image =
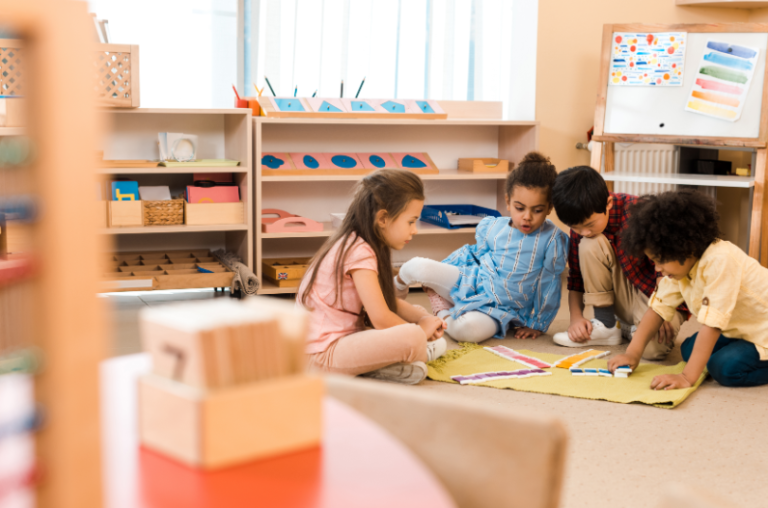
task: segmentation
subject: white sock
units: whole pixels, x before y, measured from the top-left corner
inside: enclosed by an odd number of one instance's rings
[[[410,284],[404,281],[400,275],[396,275],[394,279],[394,284],[396,288],[397,289],[401,291],[408,289]],[[403,280],[403,283],[401,284],[400,280]]]

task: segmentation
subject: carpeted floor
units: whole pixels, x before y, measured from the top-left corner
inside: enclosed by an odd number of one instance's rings
[[[753,388],[726,388],[709,379],[681,405],[672,411],[639,404],[623,404],[472,386],[462,386],[427,380],[413,389],[446,393],[516,408],[521,412],[534,411],[557,415],[566,425],[570,437],[562,502],[562,508],[656,507],[665,483],[676,482],[702,487],[727,499],[737,506],[755,507],[768,505],[768,484],[760,479],[760,471],[768,471],[768,454],[761,448],[768,416],[768,386]],[[113,354],[128,354],[140,351],[136,318],[139,309],[147,305],[157,305],[176,300],[215,297],[212,291],[111,295],[107,297],[114,310]],[[535,340],[489,340],[488,345],[504,344],[512,348],[569,355],[574,350],[553,345],[551,335],[568,328],[568,307],[563,306],[548,333]],[[698,330],[695,320],[683,325],[678,342]],[[422,292],[414,291],[408,300],[429,308],[428,301]],[[680,362],[679,347],[675,349],[664,364]],[[627,346],[599,348],[620,351]],[[458,346],[449,339],[450,348]]]

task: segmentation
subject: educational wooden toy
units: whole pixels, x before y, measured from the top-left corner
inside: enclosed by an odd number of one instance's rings
[[[475,384],[498,380],[509,379],[522,379],[537,376],[547,376],[553,373],[536,368],[531,369],[524,369],[512,371],[507,371],[487,372],[474,374],[463,376],[452,376],[451,379],[463,385],[468,384]]]
[[[140,378],[138,395],[139,405],[139,437],[144,446],[193,466],[217,468],[317,445],[321,437],[321,410],[323,387],[321,379],[304,376],[304,345],[308,328],[308,312],[296,308],[291,302],[255,297],[242,302],[225,299],[199,302],[187,302],[145,309],[140,316],[142,344],[152,359],[153,373]]]
[[[246,224],[245,213],[245,207],[243,202],[221,203],[191,203],[184,201],[184,210],[185,224],[190,225],[213,225]]]
[[[307,99],[311,111],[318,113],[344,113],[348,112],[341,98],[321,98],[313,97]]]
[[[169,251],[122,253],[110,254],[106,260],[106,268],[102,278],[102,291],[135,291],[221,287],[230,287],[234,274],[207,250],[184,250],[182,251]]]
[[[572,375],[575,376],[584,376],[585,374],[584,370],[579,368],[573,368],[573,367],[569,369]]]
[[[309,266],[310,258],[294,258],[290,259],[263,259],[262,264],[262,273],[264,277],[269,279],[278,287],[298,287]]]
[[[326,154],[320,153],[291,153],[290,156],[294,166],[299,170],[304,170],[327,169],[331,167],[331,164],[326,157]]]
[[[373,171],[380,169],[398,169],[399,167],[395,162],[391,154],[380,152],[378,153],[358,153],[357,155],[361,162],[364,168]]]
[[[275,214],[279,217],[262,217],[262,232],[276,233],[285,232],[316,232],[323,231],[323,225],[317,221],[291,214],[283,210],[275,209],[263,209],[261,215],[270,215]]]
[[[438,102],[433,100],[410,100],[406,102],[406,108],[409,113],[426,114],[444,114],[444,111]]]
[[[508,160],[492,158],[458,158],[458,170],[462,172],[481,173],[506,173],[510,170],[510,165]]]
[[[296,169],[292,162],[290,154],[286,153],[266,152],[262,154],[261,165],[262,173],[265,177],[273,174],[270,170],[288,170],[286,169],[294,170]]]
[[[295,152],[293,153],[265,153],[262,157],[262,176],[316,176],[365,175],[379,169],[404,169],[412,171],[418,174],[439,174],[438,169],[427,153],[419,152],[394,154],[390,153],[357,153],[345,152],[315,153]]]
[[[577,367],[589,361],[607,356],[611,353],[608,351],[600,351],[592,349],[585,351],[561,358],[551,366],[568,369],[572,367]]]
[[[235,186],[223,186],[205,187],[187,186],[186,191],[187,202],[191,204],[208,203],[235,203],[240,202],[239,187]]]
[[[292,97],[266,97],[262,96],[257,98],[261,107],[261,111],[264,116],[275,118],[331,118],[350,119],[355,118],[439,120],[446,119],[448,115],[438,101],[428,100],[340,98],[330,98],[314,97],[310,98]]]
[[[522,354],[505,346],[484,347],[484,349],[504,358],[509,360],[514,361],[533,368],[550,368],[552,365],[537,358]]]
[[[629,376],[633,371],[629,365],[622,365],[624,366],[617,367],[614,371],[614,377],[619,378],[628,378]]]
[[[391,153],[395,161],[401,169],[416,170],[433,170],[437,173],[437,168],[427,153],[411,152],[406,153]]]
[[[112,195],[112,201],[137,201],[140,199],[138,182],[134,181],[114,181],[111,183]]]
[[[132,227],[143,226],[143,213],[142,202],[137,200],[131,200],[127,201],[108,201],[108,227]]]
[[[307,113],[311,114],[313,111],[310,107],[305,98],[289,97],[267,97],[273,111],[281,113]],[[261,103],[263,108],[263,101],[258,101]],[[271,117],[275,115],[267,115]]]

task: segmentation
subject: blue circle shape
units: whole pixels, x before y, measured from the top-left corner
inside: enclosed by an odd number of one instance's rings
[[[417,158],[410,155],[406,155],[402,160],[402,166],[406,168],[421,168],[426,167],[426,164]]]
[[[334,165],[338,167],[347,169],[356,167],[357,164],[354,158],[347,155],[335,155],[331,160]]]
[[[368,160],[372,163],[371,164],[378,168],[384,168],[386,165],[385,161],[379,156],[375,155],[371,155]]]
[[[272,169],[277,169],[285,163],[285,161],[272,155],[265,155],[262,159],[262,164]]]
[[[305,155],[303,158],[303,162],[306,167],[313,169],[317,169],[319,166],[319,162],[313,157],[309,155]]]

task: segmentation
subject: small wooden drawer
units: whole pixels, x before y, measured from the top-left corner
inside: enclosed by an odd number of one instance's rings
[[[279,287],[298,287],[302,278],[308,269],[310,258],[295,258],[291,259],[262,259],[262,270],[263,276],[269,279]]]
[[[109,201],[109,211],[108,215],[109,227],[132,227],[143,226],[142,201]]]
[[[185,223],[188,225],[216,225],[239,224],[246,224],[244,202],[230,203],[199,203],[191,204],[185,201],[184,206]]]
[[[458,170],[463,172],[484,173],[506,173],[510,170],[510,165],[508,160],[492,158],[460,158],[458,161]]]

